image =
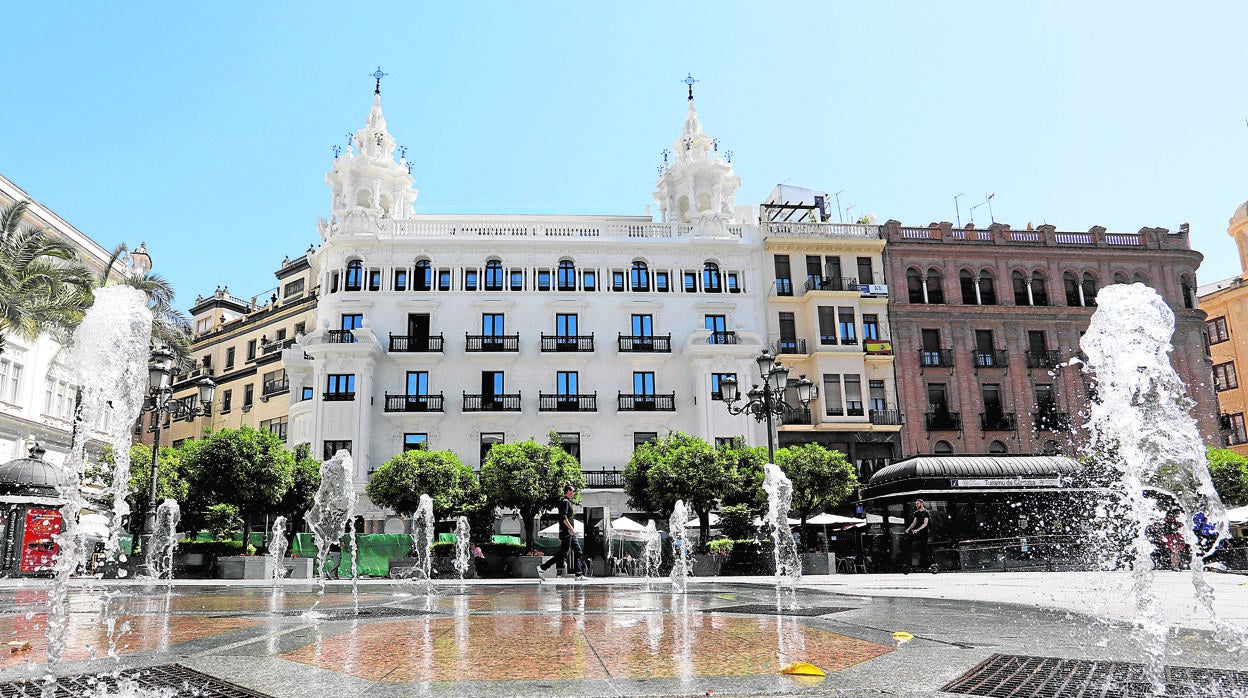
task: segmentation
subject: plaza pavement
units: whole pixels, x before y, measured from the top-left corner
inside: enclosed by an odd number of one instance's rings
[[[797,593],[799,607],[827,607],[825,616],[801,617],[730,613],[732,605],[776,603],[773,579],[730,577],[691,580],[687,596],[672,595],[665,583],[616,578],[536,584],[534,579],[440,582],[432,599],[388,580],[361,580],[361,607],[407,608],[423,615],[366,619],[309,620],[296,614],[315,601],[315,586],[291,584],[275,593],[269,584],[194,580],[147,586],[77,579],[71,599],[71,634],[63,674],[109,670],[116,662],[102,658],[108,645],[99,621],[105,604],[119,611],[131,630],[117,643],[123,667],[176,663],[278,698],[329,696],[697,696],[714,695],[951,696],[938,689],[995,653],[1140,661],[1142,652],[1125,590],[1131,582],[1127,573],[1014,573],[806,576]],[[1212,640],[1209,621],[1194,606],[1187,574],[1164,572],[1154,576],[1162,613],[1173,625],[1168,658],[1170,664],[1248,670],[1248,655],[1229,651]],[[0,641],[31,640],[31,651],[0,657],[0,682],[37,677],[43,649],[41,617],[47,581],[0,581]],[[1248,627],[1248,577],[1211,573],[1220,618]],[[824,680],[799,679],[778,674],[779,667],[791,660],[809,661],[829,672]],[[350,584],[331,582],[324,607],[350,607]],[[892,634],[908,632],[914,639],[899,645]]]

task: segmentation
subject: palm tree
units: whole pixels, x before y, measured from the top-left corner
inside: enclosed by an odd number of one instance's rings
[[[153,313],[152,346],[163,346],[173,353],[178,366],[186,366],[190,356],[190,324],[186,316],[173,305],[175,293],[169,281],[161,275],[152,273],[146,268],[131,266],[116,279],[115,283],[132,287],[144,292],[148,298],[147,308]],[[122,242],[113,251],[98,279],[98,288],[109,284],[111,271],[129,250]],[[145,245],[141,245],[134,253],[146,255]]]
[[[32,341],[45,331],[66,333],[76,326],[91,303],[92,280],[87,270],[80,264],[76,250],[71,244],[51,237],[45,229],[21,224],[30,203],[23,200],[0,210],[0,354],[4,349],[4,332],[10,332]]]

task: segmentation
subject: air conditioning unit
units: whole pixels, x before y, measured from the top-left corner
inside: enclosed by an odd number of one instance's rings
[[[241,409],[243,413],[247,413],[251,410],[252,406],[251,404],[244,404]]]

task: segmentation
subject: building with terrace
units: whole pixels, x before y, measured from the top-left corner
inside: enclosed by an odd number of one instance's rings
[[[1079,366],[1068,363],[1079,355],[1079,339],[1095,309],[1098,289],[1110,283],[1143,283],[1157,290],[1175,312],[1172,363],[1188,388],[1201,433],[1213,443],[1219,431],[1217,406],[1209,382],[1210,363],[1204,347],[1205,313],[1196,307],[1196,270],[1203,256],[1191,249],[1186,224],[1175,233],[1162,228],[1144,228],[1134,233],[1111,233],[1098,226],[1086,232],[1062,232],[1049,225],[1019,231],[998,223],[986,229],[957,229],[946,223],[911,228],[892,220],[884,224],[885,262],[890,281],[890,316],[899,401],[903,408],[902,446],[905,456],[937,454],[1073,454],[1071,427],[1079,425],[1091,388]]]
[[[1248,429],[1245,422],[1245,414],[1248,410],[1248,384],[1241,385],[1238,381],[1238,370],[1248,359],[1248,274],[1242,273],[1234,277],[1199,287],[1198,292],[1199,307],[1206,312],[1206,337],[1212,365],[1212,378],[1204,379],[1212,384],[1216,395],[1222,431],[1219,446],[1225,446],[1242,455],[1248,455]],[[1243,271],[1248,273],[1248,201],[1237,207],[1229,222],[1228,233],[1236,242]]]
[[[475,469],[495,444],[552,435],[581,461],[591,488],[583,497],[586,504],[625,510],[622,471],[636,445],[673,429],[725,440],[745,433],[752,443],[763,443],[763,427],[744,416],[733,417],[716,400],[719,380],[731,374],[746,379],[765,344],[763,311],[767,288],[755,282],[761,249],[756,214],[734,203],[739,180],[701,124],[690,91],[683,129],[673,146],[674,157],[661,168],[653,194],[662,216],[423,215],[412,211],[417,194],[407,160],[395,158],[396,142],[387,129],[378,89],[366,122],[326,176],[331,195],[330,217],[318,225],[322,244],[308,256],[310,286],[320,288],[316,323],[282,354],[290,383],[289,443],[309,442],[325,458],[344,448],[352,454],[366,532],[401,531],[404,523],[368,501],[363,491],[371,472],[397,453],[416,448],[451,449]]]

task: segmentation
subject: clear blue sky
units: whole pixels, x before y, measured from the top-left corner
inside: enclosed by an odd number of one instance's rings
[[[1248,104],[1243,43],[1248,7],[1242,3],[872,3],[864,9],[829,3],[317,3],[29,3],[4,9],[3,67],[8,98],[0,112],[0,172],[104,245],[146,240],[158,270],[174,281],[183,307],[221,283],[243,297],[268,289],[281,257],[306,251],[330,202],[323,178],[335,145],[365,122],[377,65],[389,73],[382,88],[390,132],[409,149],[423,212],[645,213],[660,154],[679,135],[685,104],[681,77],[693,72],[703,126],[731,151],[743,184],[738,203],[759,203],[777,182],[842,192],[841,205],[918,225],[955,218],[954,195],[962,192],[962,214],[992,191],[995,218],[1016,227],[1047,222],[1067,230],[1192,226],[1194,246],[1205,254],[1202,284],[1239,273],[1235,249],[1225,232],[1228,216],[1248,195]],[[988,207],[981,207],[975,222],[988,223]]]

